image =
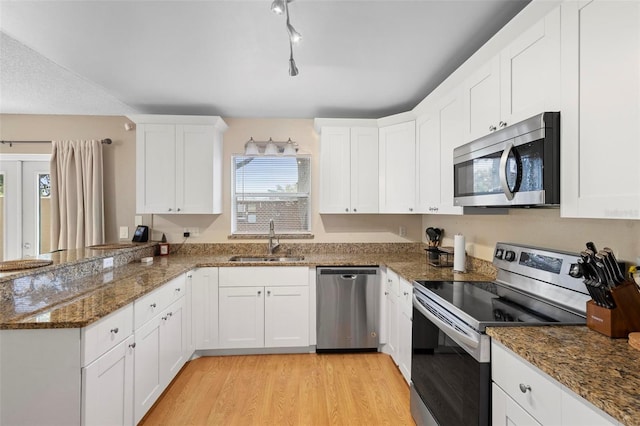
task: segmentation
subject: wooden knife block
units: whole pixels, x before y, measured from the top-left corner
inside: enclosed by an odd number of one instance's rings
[[[591,300],[587,302],[587,326],[591,329],[613,338],[620,338],[627,337],[630,332],[640,331],[640,293],[634,283],[626,282],[610,291],[614,300],[616,305],[615,309],[608,309],[598,306]]]

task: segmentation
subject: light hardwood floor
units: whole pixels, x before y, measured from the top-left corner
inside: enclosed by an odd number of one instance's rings
[[[188,363],[139,425],[370,425],[414,425],[409,408],[409,388],[389,356],[381,353],[359,353],[355,354],[320,354],[258,355],[203,357]]]

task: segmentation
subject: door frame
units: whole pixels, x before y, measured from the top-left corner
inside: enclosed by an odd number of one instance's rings
[[[10,258],[21,258],[22,251],[23,235],[22,229],[23,225],[23,218],[22,211],[24,191],[22,186],[23,162],[49,162],[51,158],[51,154],[3,154],[0,158],[1,162],[15,163],[15,178],[17,183],[15,187],[15,196],[11,196],[7,199],[7,182],[5,179],[5,200],[3,208],[3,236],[3,252],[5,259]],[[5,172],[4,168],[0,167],[0,172]],[[12,208],[10,211],[8,205],[11,204]]]

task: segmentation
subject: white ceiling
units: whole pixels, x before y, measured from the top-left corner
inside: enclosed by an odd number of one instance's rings
[[[16,1],[0,0],[0,113],[117,115],[131,113],[218,115],[229,117],[270,117],[305,118],[322,117],[377,118],[410,110],[527,4],[529,0],[361,0],[351,1],[297,0],[289,4],[292,25],[304,36],[301,44],[293,48],[300,74],[294,78],[288,75],[289,46],[284,17],[270,13],[271,0],[137,1],[60,1],[56,0]]]

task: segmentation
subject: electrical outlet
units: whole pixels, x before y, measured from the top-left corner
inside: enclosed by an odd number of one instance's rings
[[[114,264],[114,259],[113,257],[103,258],[103,269],[112,268],[113,268]]]
[[[199,235],[199,228],[195,227],[187,227],[189,228],[184,228],[183,233],[184,236],[184,233],[189,233],[189,237],[198,237]]]
[[[143,225],[143,219],[142,215],[135,215],[134,220],[134,226],[136,226]]]
[[[119,238],[122,239],[128,239],[129,237],[129,231],[128,226],[120,226],[119,234]]]
[[[400,227],[399,225],[399,236],[404,237],[406,237],[406,227],[401,225]]]

